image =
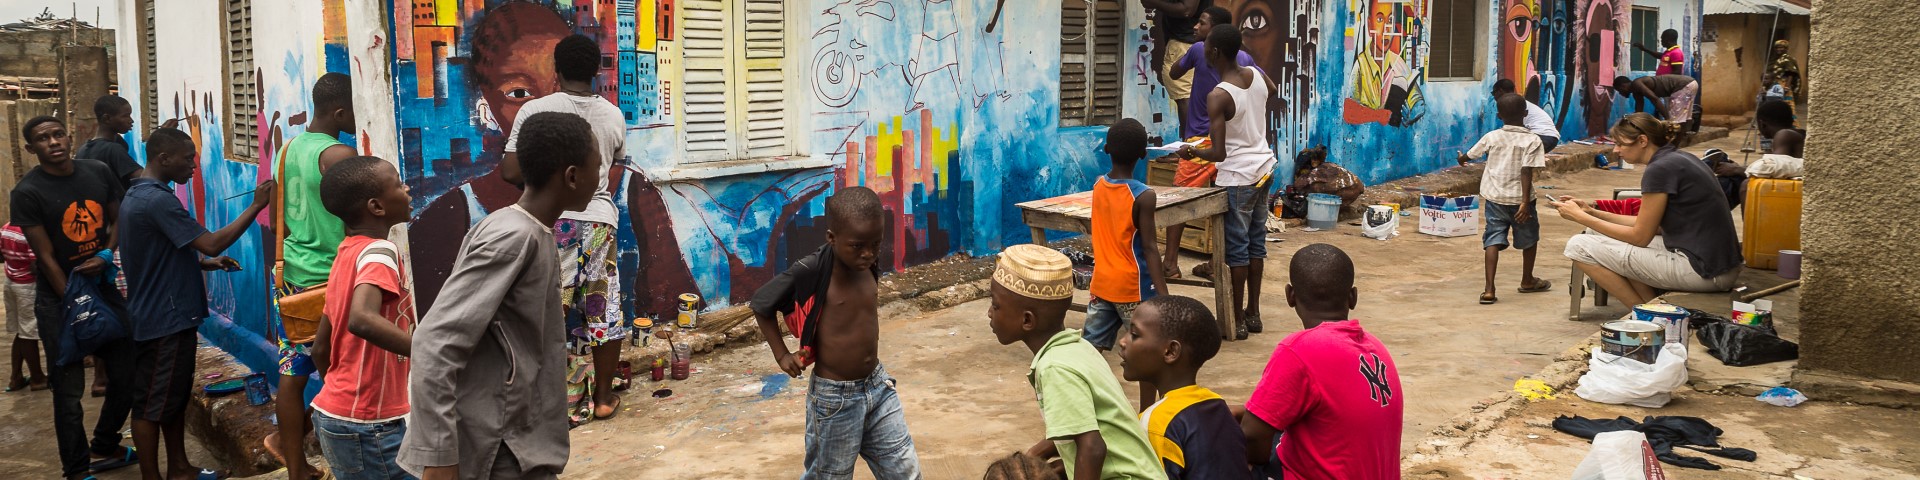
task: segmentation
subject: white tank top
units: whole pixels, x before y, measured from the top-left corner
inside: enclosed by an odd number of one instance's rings
[[[1252,76],[1249,88],[1240,88],[1224,80],[1215,88],[1227,91],[1233,102],[1235,115],[1225,123],[1225,158],[1218,166],[1217,186],[1243,186],[1252,185],[1271,172],[1277,159],[1266,138],[1269,131],[1266,101],[1271,95],[1259,70],[1240,66]]]

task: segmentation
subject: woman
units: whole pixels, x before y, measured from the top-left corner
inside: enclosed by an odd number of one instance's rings
[[[1731,290],[1740,272],[1742,258],[1728,203],[1713,173],[1697,158],[1671,144],[1679,129],[1644,113],[1632,113],[1620,120],[1608,133],[1616,145],[1614,153],[1625,161],[1645,168],[1641,184],[1643,201],[1637,215],[1623,215],[1596,210],[1590,203],[1565,196],[1549,203],[1564,218],[1580,223],[1592,232],[1576,235],[1568,241],[1564,252],[1597,286],[1630,305],[1644,304],[1656,296],[1655,290],[1710,292]]]

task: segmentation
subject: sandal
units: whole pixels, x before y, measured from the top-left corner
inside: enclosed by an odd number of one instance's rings
[[[1518,291],[1520,293],[1533,293],[1544,292],[1552,290],[1553,284],[1550,280],[1540,279],[1539,283],[1531,287],[1523,285]]]
[[[1480,297],[1479,304],[1484,305],[1489,305],[1493,304],[1497,302],[1497,297],[1492,293],[1483,293]]]
[[[621,406],[623,406],[623,401],[622,397],[618,395],[613,395],[614,401],[610,403],[610,410],[605,416],[601,415],[598,410],[601,405],[596,405],[593,417],[596,420],[603,420],[611,418],[618,415]]]
[[[230,472],[219,472],[209,469],[201,468],[195,478],[197,480],[222,480],[230,477]]]
[[[109,458],[92,462],[89,466],[89,471],[93,473],[101,473],[137,464],[139,458],[135,449],[131,447],[123,447],[123,453],[117,458]]]
[[[27,388],[29,384],[28,380],[25,378],[15,377],[10,382],[4,391],[7,392],[13,392],[22,390]]]

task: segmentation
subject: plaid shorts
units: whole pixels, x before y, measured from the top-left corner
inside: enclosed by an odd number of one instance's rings
[[[617,245],[615,241],[615,228],[608,224],[570,219],[561,219],[556,225],[554,231],[560,254],[561,294],[563,306],[571,319],[577,315],[585,321],[580,325],[568,325],[570,336],[586,346],[596,346],[625,339],[628,335],[628,328],[621,307],[622,302],[618,271]]]

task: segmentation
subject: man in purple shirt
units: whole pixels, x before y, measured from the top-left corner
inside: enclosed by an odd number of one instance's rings
[[[1181,135],[1183,139],[1207,134],[1209,123],[1205,95],[1221,82],[1219,73],[1206,63],[1204,51],[1205,41],[1193,43],[1177,62],[1169,74],[1176,78],[1185,76],[1188,71],[1193,71],[1192,89],[1203,102],[1188,102],[1186,109],[1180,113],[1184,119]],[[1223,8],[1214,6],[1203,10],[1194,27],[1198,38],[1203,39],[1210,34],[1213,25],[1232,24],[1232,14]],[[1242,66],[1255,66],[1253,58],[1243,49],[1236,56],[1237,63]]]

